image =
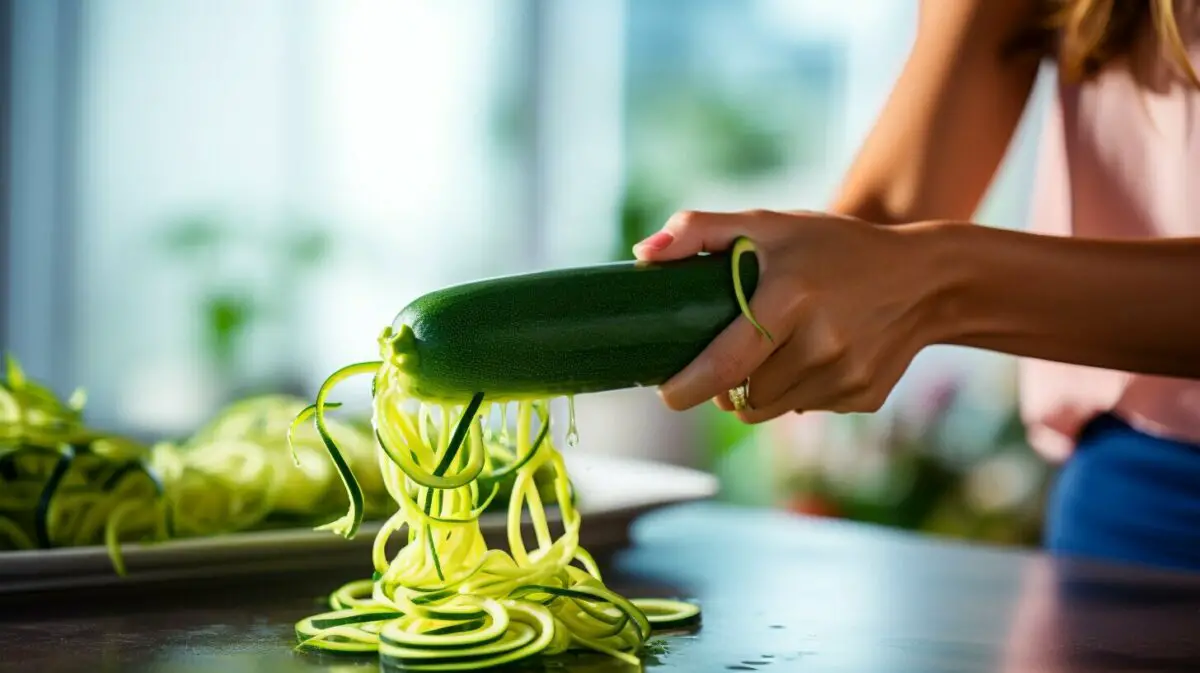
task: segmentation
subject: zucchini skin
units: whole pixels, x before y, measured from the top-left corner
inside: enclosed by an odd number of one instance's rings
[[[494,401],[565,396],[661,384],[683,368],[741,313],[734,289],[731,254],[719,253],[659,264],[622,262],[501,277],[452,286],[419,297],[399,313],[382,341],[385,357],[398,367],[410,395],[428,401],[463,402],[479,391]],[[740,274],[745,297],[751,296],[757,286],[759,265],[754,253],[740,259]]]

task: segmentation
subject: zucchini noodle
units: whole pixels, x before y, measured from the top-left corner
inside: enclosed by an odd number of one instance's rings
[[[322,437],[309,427],[296,434],[289,445],[287,433],[293,417],[306,406],[304,400],[278,395],[249,398],[226,407],[198,431],[181,443],[164,442],[150,446],[88,428],[82,417],[85,396],[78,390],[65,402],[28,376],[10,355],[0,389],[0,551],[105,545],[116,573],[125,575],[122,545],[285,526],[310,525],[345,505],[336,472],[330,467]],[[325,431],[336,439],[363,478],[363,514],[377,518],[387,517],[395,508],[378,471],[374,438],[369,429],[330,420]]]
[[[330,465],[322,439],[312,428],[305,428],[289,440],[288,432],[292,419],[307,406],[301,399],[278,395],[267,395],[242,400],[230,405],[181,444],[162,442],[154,447],[154,465],[168,484],[168,493],[177,510],[176,525],[179,536],[202,536],[285,525],[310,524],[346,505],[336,472]],[[393,508],[375,466],[375,446],[370,432],[345,423],[330,422],[328,429],[342,447],[348,459],[363,474],[364,515],[378,519],[390,514]]]
[[[164,538],[168,532],[162,506],[163,483],[149,466],[149,454],[143,446],[123,438],[104,435],[87,428],[81,418],[85,395],[78,390],[64,403],[51,391],[27,376],[14,357],[7,356],[5,378],[0,384],[0,549],[17,550],[106,543],[118,573],[125,572],[119,551],[120,542]]]
[[[481,668],[576,649],[596,651],[638,666],[640,652],[654,630],[695,624],[700,608],[676,601],[627,599],[605,587],[599,568],[580,543],[581,518],[563,458],[550,435],[551,415],[548,400],[489,401],[479,392],[466,404],[423,403],[408,396],[399,370],[386,360],[347,366],[330,376],[319,391],[316,404],[296,418],[293,429],[312,417],[347,488],[351,506],[346,515],[322,527],[351,538],[361,520],[359,487],[338,446],[325,430],[325,413],[336,404],[326,400],[335,385],[354,374],[373,374],[373,418],[384,485],[399,507],[378,533],[372,553],[374,576],[342,586],[329,597],[331,611],[304,619],[295,625],[300,649],[347,653],[376,653],[384,663],[415,670],[449,671]],[[496,496],[500,479],[513,477],[507,505],[507,549],[488,548],[478,518]],[[545,499],[534,478],[540,471],[547,473],[562,524],[553,527],[545,511]],[[485,421],[495,414],[503,419],[498,439],[485,431]],[[403,534],[406,542],[390,560],[385,552],[389,540]],[[380,347],[388,357],[391,328],[381,334]],[[528,542],[521,525],[527,515],[533,539]],[[515,427],[509,435],[509,405],[515,406]],[[508,454],[504,465],[497,467],[496,454]],[[502,446],[489,451],[489,440]]]
[[[740,272],[742,255],[748,253],[757,253],[757,248],[751,239],[744,237],[738,237],[734,242],[731,252],[732,262],[732,281],[740,311],[761,335],[773,343],[774,339],[770,332],[761,325],[751,310],[743,285]]]

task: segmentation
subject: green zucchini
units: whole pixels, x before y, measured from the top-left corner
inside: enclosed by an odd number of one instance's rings
[[[736,249],[732,253],[710,254],[662,264],[627,262],[523,274],[462,284],[427,293],[405,307],[381,336],[381,354],[401,372],[410,395],[425,402],[462,403],[481,391],[492,401],[538,399],[660,384],[683,368],[741,313],[749,314],[744,297],[752,295],[757,285],[759,266],[751,249]]]

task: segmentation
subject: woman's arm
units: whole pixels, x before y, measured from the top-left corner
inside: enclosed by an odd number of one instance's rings
[[[744,317],[739,317],[690,364],[660,388],[668,406],[683,410],[710,398],[729,410],[726,392],[749,378],[752,409],[739,414],[748,422],[766,420],[795,409],[867,412],[879,409],[918,352],[933,344],[954,344],[1076,364],[1186,378],[1200,378],[1200,238],[1143,241],[1082,239],[1036,235],[948,221],[883,227],[860,220],[821,214],[754,211],[742,213],[680,213],[664,229],[634,250],[642,260],[664,261],[727,248],[740,236],[755,242],[763,271],[749,308],[773,338],[767,339]]]
[[[1005,154],[1029,98],[1038,70],[1037,59],[1006,57],[1004,45],[1030,26],[1042,0],[925,0],[921,3],[917,35],[913,48],[889,98],[830,206],[830,211],[884,224],[944,219],[966,220],[972,217]]]
[[[931,341],[986,349],[1015,355],[1148,374],[1200,379],[1200,237],[1130,241],[1085,239],[1027,234],[956,223],[931,223],[912,227],[913,243],[936,247],[940,261],[928,271],[936,278],[939,312],[932,326]]]

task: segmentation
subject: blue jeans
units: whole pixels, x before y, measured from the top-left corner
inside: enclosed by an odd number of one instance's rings
[[[1138,431],[1113,415],[1102,415],[1091,422],[1080,435],[1075,453],[1059,472],[1047,508],[1045,547],[1054,555],[1092,558],[1166,568],[1200,571],[1200,446],[1157,438]]]

